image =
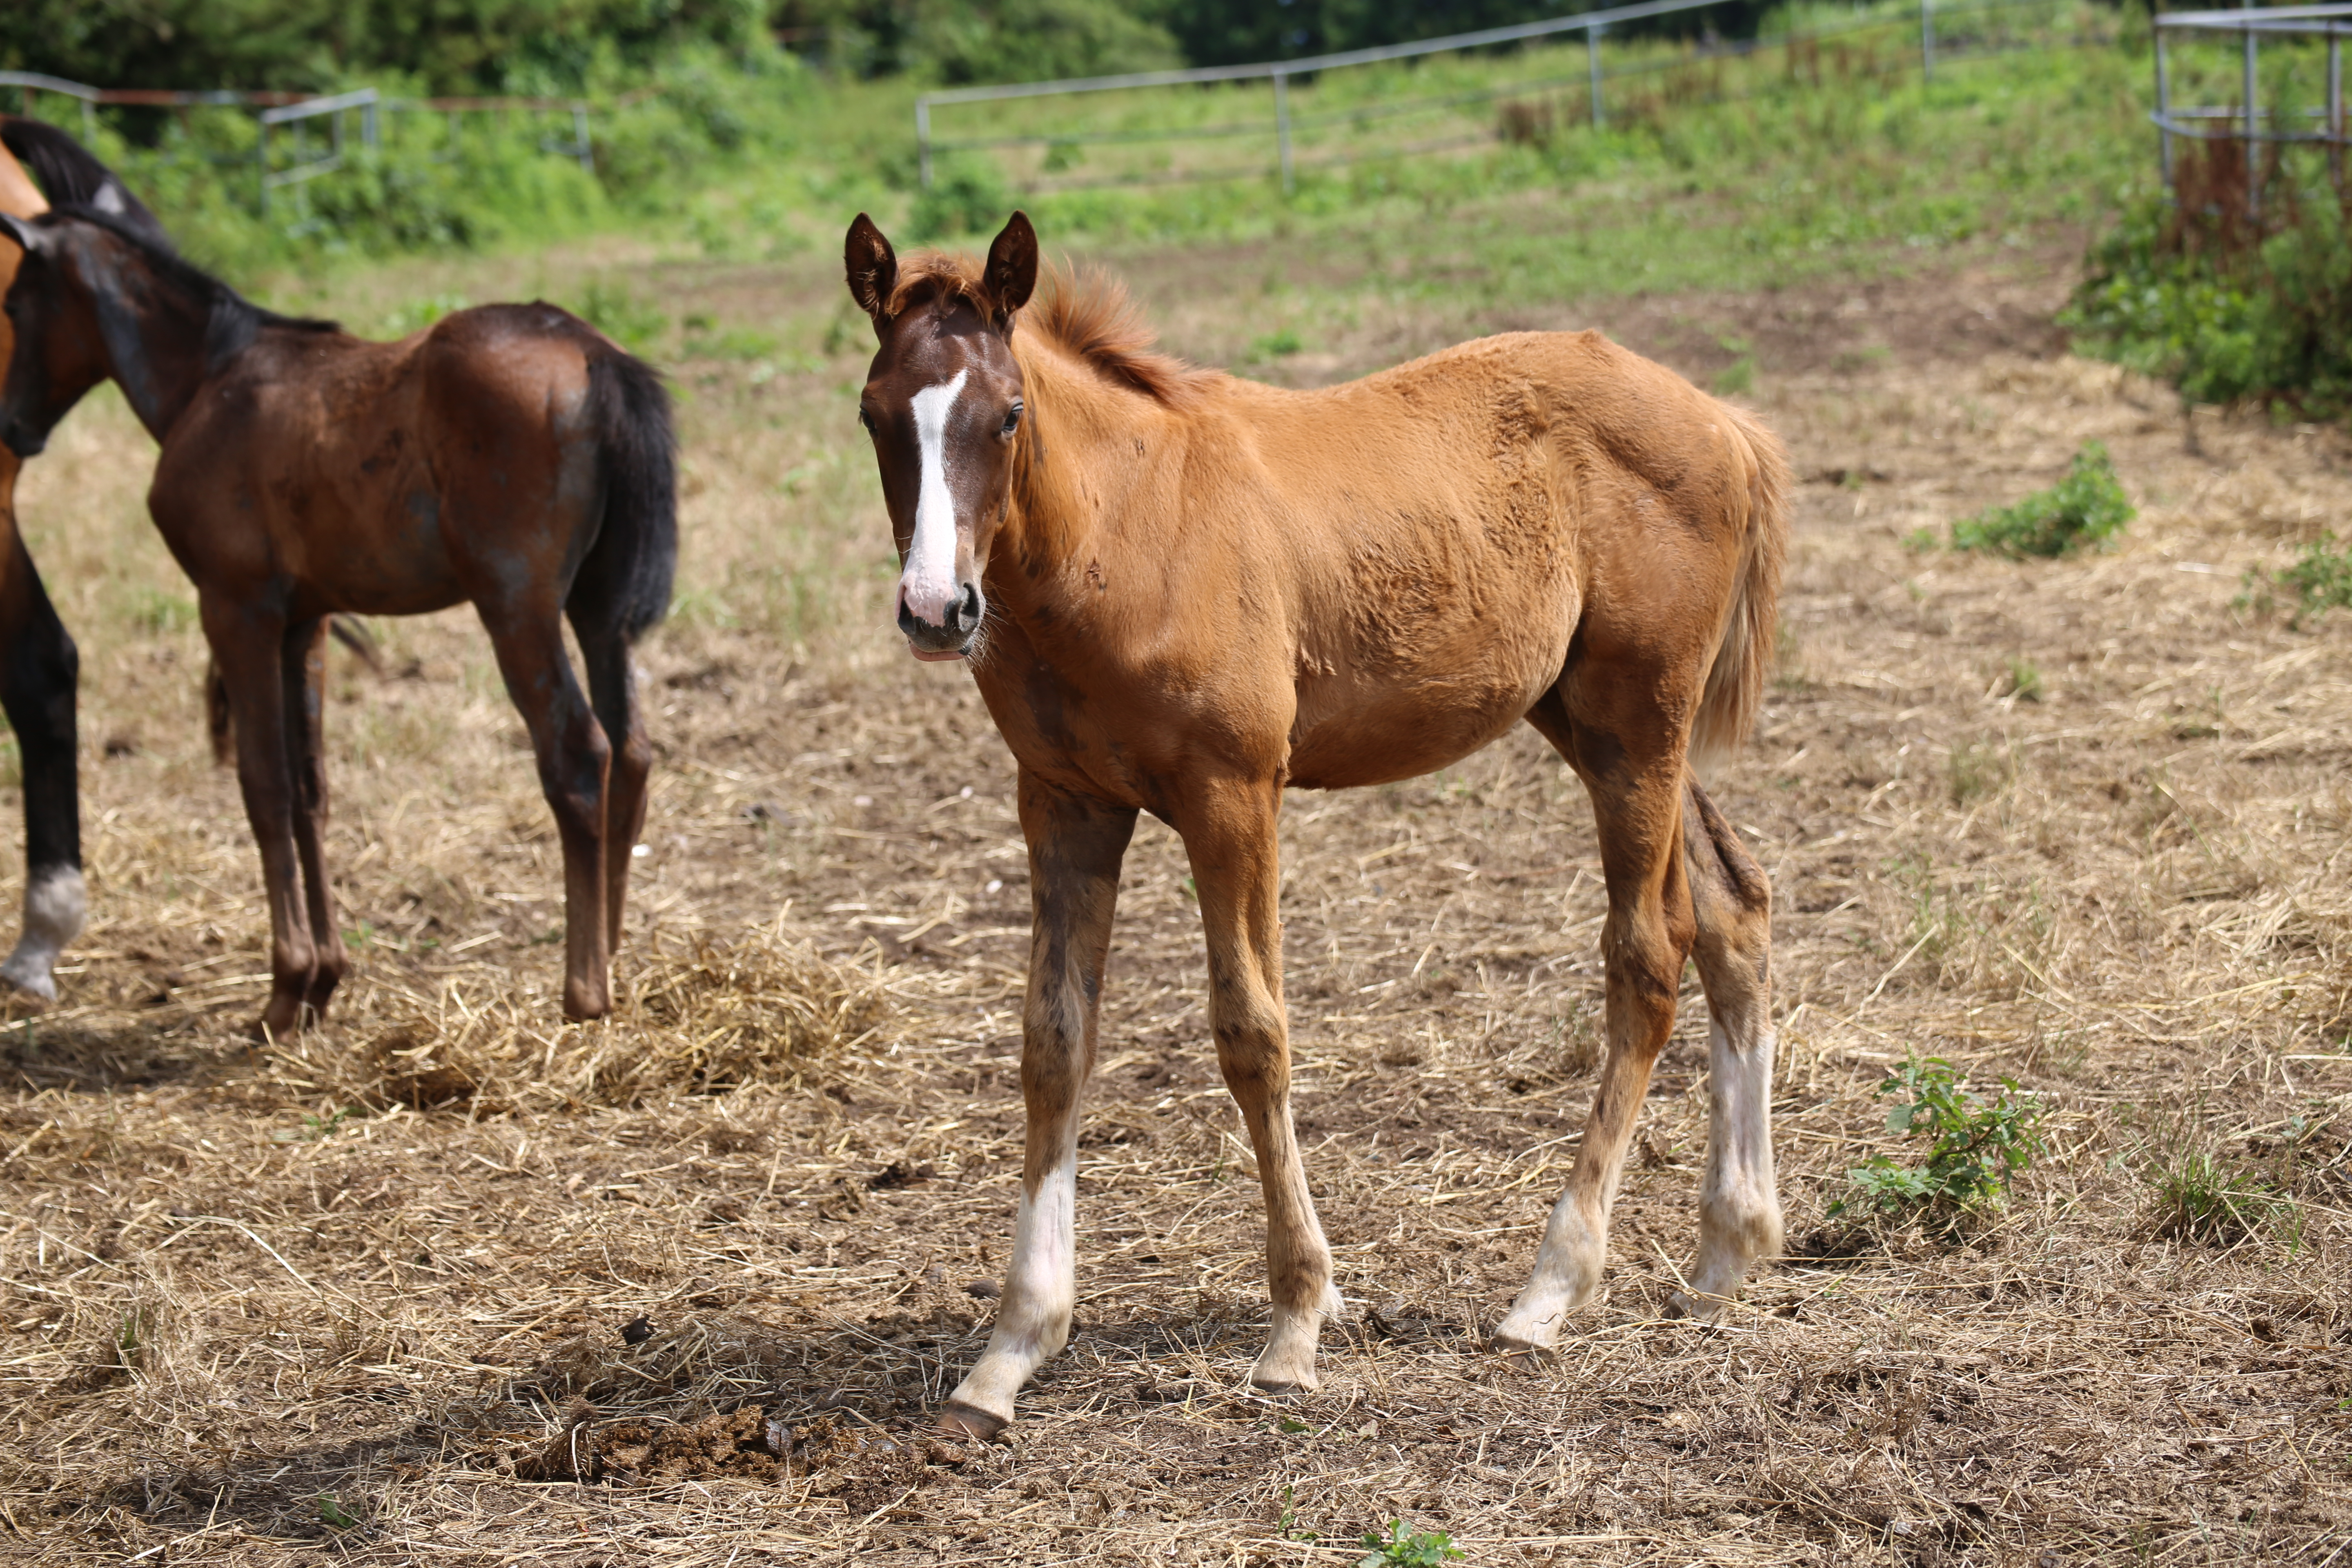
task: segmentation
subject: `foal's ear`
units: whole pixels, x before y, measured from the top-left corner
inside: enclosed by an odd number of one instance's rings
[[[1033,226],[1024,212],[1016,210],[992,245],[983,273],[983,288],[991,302],[994,324],[1002,331],[1009,331],[1013,315],[1027,303],[1034,289],[1039,263],[1038,243]]]
[[[895,286],[897,268],[895,253],[889,242],[867,214],[860,213],[849,228],[845,244],[845,260],[847,286],[855,300],[879,327],[883,323],[887,305]]]
[[[0,213],[0,230],[29,254],[37,248],[38,231],[26,220],[6,213]]]

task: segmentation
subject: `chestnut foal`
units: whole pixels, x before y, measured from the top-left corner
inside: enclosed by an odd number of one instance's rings
[[[160,532],[197,588],[202,622],[233,710],[240,784],[260,852],[272,929],[272,993],[258,1030],[282,1034],[323,1013],[348,964],[324,862],[323,646],[332,614],[417,615],[471,601],[489,635],[509,694],[529,728],[566,861],[565,1015],[590,1018],[608,1012],[610,950],[618,937],[631,851],[642,825],[651,752],[634,690],[629,646],[666,611],[676,556],[674,445],[667,398],[656,374],[572,315],[542,303],[458,311],[399,343],[377,343],[260,310],[99,205],[62,205],[30,221],[0,216],[0,232],[23,249],[5,306],[16,340],[0,399],[0,442],[28,458],[83,394],[110,376],[162,448],[149,504]],[[568,617],[580,642],[590,693],[583,699],[561,633]]]
[[[1736,744],[1749,725],[1770,654],[1787,522],[1782,451],[1755,420],[1592,332],[1499,335],[1320,392],[1279,391],[1160,356],[1115,287],[1066,282],[1025,316],[1039,269],[1034,232],[1016,213],[981,266],[936,254],[900,258],[863,215],[846,237],[847,285],[880,339],[861,402],[903,563],[897,619],[917,658],[965,660],[1018,764],[1018,807],[1031,858],[1034,931],[1022,1066],[1028,1140],[1013,1253],[988,1348],[940,1414],[947,1426],[986,1436],[1012,1420],[1016,1390],[1066,1341],[1074,1300],[1074,1196],[1078,1101],[1096,1056],[1097,1007],[1122,858],[1140,809],[1181,835],[1199,891],[1217,1058],[1254,1142],[1265,1199],[1273,1332],[1250,1377],[1265,1390],[1314,1389],[1319,1323],[1339,1305],[1293,1131],[1277,911],[1276,816],[1285,789],[1373,785],[1447,766],[1525,719],[1558,750],[1591,795],[1604,872],[1607,1054],[1582,1144],[1527,1285],[1495,1336],[1505,1351],[1541,1356],[1602,1277],[1608,1216],[1653,1063],[1670,1033],[1685,957],[1695,958],[1709,1002],[1712,1107],[1697,1252],[1679,1309],[1712,1313],[1782,1241],[1770,1142],[1769,891],[1765,877],[1689,771],[1690,746]]]

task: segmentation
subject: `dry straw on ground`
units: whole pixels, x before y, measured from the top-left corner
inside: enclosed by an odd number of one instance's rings
[[[1614,306],[1611,330],[1705,378],[1737,326],[1804,477],[1781,667],[1757,742],[1715,790],[1776,879],[1784,1057],[1775,1098],[1792,1247],[1718,1328],[1659,1319],[1689,1242],[1705,1118],[1704,1007],[1694,995],[1662,1066],[1618,1214],[1612,1278],[1552,1371],[1515,1373],[1484,1349],[1573,1155],[1595,1056],[1599,869],[1583,801],[1532,734],[1418,783],[1286,806],[1288,976],[1307,1165],[1356,1315],[1328,1332],[1322,1394],[1274,1401],[1243,1383],[1265,1327],[1255,1183],[1205,1039],[1199,942],[1180,845],[1148,824],[1130,856],[1081,1170],[1078,1331],[1003,1445],[948,1449],[922,1424],[984,1340],[1021,1163],[1015,1054],[1028,897],[1007,764],[967,683],[904,663],[884,625],[881,522],[836,390],[856,366],[755,379],[740,364],[693,364],[681,613],[645,654],[663,753],[614,1023],[554,1023],[558,858],[480,635],[459,616],[386,627],[393,681],[338,678],[335,854],[361,965],[327,1030],[252,1052],[237,1032],[260,1000],[261,915],[233,784],[207,766],[193,698],[198,647],[136,508],[142,447],[120,411],[79,415],[26,483],[36,546],[89,652],[88,731],[127,742],[89,771],[94,919],[56,1011],[0,1033],[0,1398],[18,1436],[0,1463],[0,1540],[26,1563],[1339,1563],[1391,1517],[1450,1532],[1475,1563],[2339,1561],[2352,1537],[2352,1324],[2342,1258],[2352,1086],[2352,622],[2295,626],[2234,605],[2246,568],[2273,566],[2352,503],[2342,434],[2179,413],[2167,391],[2059,354],[2045,324],[2063,274],[2031,259],[1897,287]],[[1829,1215],[1853,1166],[1896,1145],[1874,1086],[1914,1049],[2041,1092],[2050,1142],[2003,1211],[1959,1237],[1900,1226],[1874,1238]],[[2049,482],[2089,437],[2106,441],[2144,512],[2113,555],[2014,565],[1906,548],[1914,531]],[[823,344],[833,281],[809,272],[665,271],[681,302]],[[1494,323],[1373,296],[1337,353],[1288,374],[1339,376],[1487,325],[1580,325],[1568,311]],[[1203,356],[1248,331],[1213,277],[1139,258],[1139,293]],[[2183,1223],[2176,1180],[2197,1161],[2270,1194],[2250,1225]]]

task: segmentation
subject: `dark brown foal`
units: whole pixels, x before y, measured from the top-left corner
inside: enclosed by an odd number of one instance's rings
[[[328,795],[321,752],[324,636],[331,614],[408,615],[471,601],[489,635],[509,694],[528,725],[563,849],[568,909],[564,1013],[582,1019],[609,1011],[609,958],[619,933],[631,849],[642,826],[650,751],[634,691],[629,647],[667,608],[676,553],[673,440],[667,396],[656,374],[575,318],[545,303],[463,310],[398,343],[374,343],[262,310],[94,207],[64,206],[31,222],[0,219],[25,252],[5,304],[17,341],[0,402],[0,441],[28,457],[83,393],[110,375],[162,447],[149,507],[167,543],[196,585],[205,631],[230,699],[240,783],[262,862],[272,929],[273,992],[259,1028],[282,1033],[321,1013],[348,966],[323,858]],[[562,639],[569,617],[587,667],[584,697]]]

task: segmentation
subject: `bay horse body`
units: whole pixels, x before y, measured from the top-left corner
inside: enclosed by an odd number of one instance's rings
[[[1495,1335],[1507,1353],[1541,1357],[1602,1278],[1608,1216],[1652,1067],[1671,1029],[1685,957],[1695,958],[1710,1006],[1710,1127],[1696,1254],[1676,1307],[1710,1315],[1782,1239],[1770,1142],[1769,891],[1764,874],[1702,791],[1687,762],[1692,745],[1737,742],[1761,696],[1787,530],[1784,457],[1758,422],[1594,333],[1517,333],[1474,342],[1345,385],[1297,393],[1190,368],[1158,353],[1115,289],[1066,283],[1024,315],[1038,274],[1035,234],[1017,213],[982,266],[933,254],[906,259],[861,216],[845,247],[849,287],[880,339],[861,402],[903,563],[897,617],[919,658],[964,660],[1018,763],[1018,809],[1031,859],[1034,930],[1021,1060],[1028,1132],[1013,1248],[991,1341],[940,1415],[949,1427],[984,1436],[1012,1419],[1015,1391],[1066,1340],[1075,1294],[1074,1192],[1078,1100],[1096,1057],[1097,1010],[1122,857],[1139,810],[1168,821],[1184,840],[1208,944],[1210,1019],[1220,1067],[1251,1136],[1265,1194],[1272,1331],[1251,1380],[1266,1390],[1313,1389],[1319,1323],[1339,1303],[1293,1131],[1278,918],[1277,813],[1286,789],[1372,785],[1444,767],[1526,720],[1588,786],[1605,872],[1606,1054],[1582,1143],[1526,1286]]]
[[[57,996],[54,965],[61,951],[84,927],[86,900],[79,832],[77,723],[79,652],[52,605],[17,525],[14,497],[20,459],[0,446],[0,705],[18,742],[26,826],[26,874],[20,939],[0,967],[0,981],[45,1002]],[[48,210],[45,191],[100,207],[161,242],[163,228],[110,172],[64,132],[37,120],[0,116],[0,213],[25,219]],[[14,280],[19,252],[0,244],[0,295]],[[0,316],[0,364],[5,364],[13,348],[13,331]]]
[[[17,337],[0,398],[0,441],[27,458],[88,389],[110,376],[162,448],[149,499],[153,521],[196,588],[203,627],[230,701],[240,784],[261,858],[272,930],[272,994],[258,1027],[280,1034],[323,1012],[348,963],[324,864],[323,647],[331,615],[416,615],[470,601],[489,634],[508,690],[528,726],[563,850],[567,911],[564,1012],[581,1018],[608,1012],[610,949],[617,942],[631,849],[642,825],[650,750],[634,689],[629,647],[666,610],[675,561],[674,445],[667,395],[656,374],[573,316],[544,303],[457,311],[400,342],[378,343],[261,310],[96,206],[62,205],[32,220],[0,220],[23,252],[5,306]],[[568,616],[580,644],[590,693],[583,699],[561,633]]]

